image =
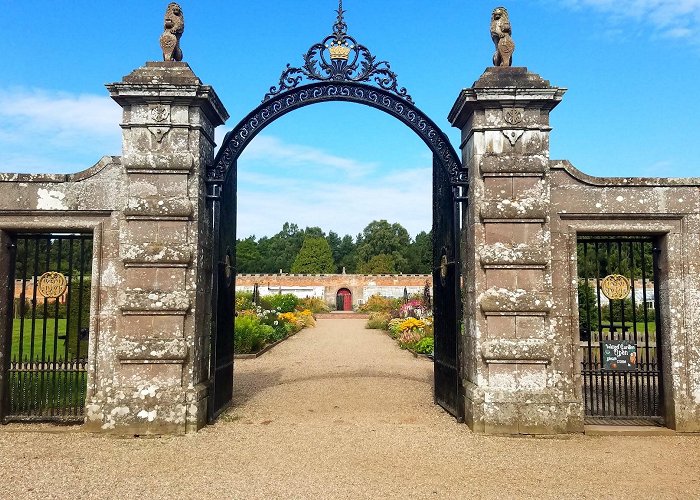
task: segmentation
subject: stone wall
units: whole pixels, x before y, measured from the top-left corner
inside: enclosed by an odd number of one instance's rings
[[[578,172],[567,163],[549,160],[549,112],[561,101],[564,91],[523,68],[489,68],[472,87],[462,91],[450,114],[451,123],[462,130],[463,163],[470,171],[469,208],[464,214],[464,264],[465,330],[463,340],[465,410],[467,423],[477,432],[512,434],[582,432],[584,416],[581,388],[577,295],[576,242],[578,233],[659,235],[664,246],[661,281],[662,347],[667,425],[678,430],[697,430],[700,424],[700,341],[697,309],[700,290],[697,273],[700,256],[698,241],[699,180],[595,179]]]
[[[236,289],[241,290],[251,290],[257,283],[261,289],[261,293],[293,293],[300,296],[321,296],[330,306],[335,307],[337,292],[341,289],[348,289],[352,294],[353,306],[357,306],[361,303],[366,301],[373,295],[379,295],[398,298],[403,297],[405,288],[409,294],[423,294],[426,281],[429,285],[432,293],[432,275],[411,274],[387,275],[331,274],[324,275],[265,274],[239,274],[236,278]],[[308,293],[303,293],[308,288]]]

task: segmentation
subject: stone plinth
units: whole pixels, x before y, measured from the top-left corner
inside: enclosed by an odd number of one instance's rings
[[[125,186],[126,199],[119,214],[118,245],[119,257],[108,279],[116,283],[116,328],[101,339],[96,358],[96,388],[90,392],[86,406],[88,428],[125,434],[149,434],[180,433],[198,429],[206,423],[209,331],[209,303],[205,291],[209,290],[211,231],[206,215],[204,173],[214,154],[214,128],[226,120],[228,115],[212,88],[202,84],[185,62],[157,62],[139,68],[119,82],[107,86],[113,99],[123,107],[123,155],[121,161],[126,175]]]
[[[583,421],[581,402],[576,397],[571,341],[556,337],[556,314],[554,310],[550,238],[549,112],[560,102],[565,91],[523,68],[488,68],[474,86],[462,91],[449,116],[452,125],[461,129],[463,163],[470,170],[469,206],[464,215],[467,254],[464,268],[466,334],[463,347],[464,359],[465,416],[468,424],[477,433],[534,434],[582,431]]]

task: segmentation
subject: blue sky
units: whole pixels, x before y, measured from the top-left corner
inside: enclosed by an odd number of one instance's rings
[[[551,158],[568,160],[590,175],[687,177],[700,176],[700,140],[697,136],[700,114],[700,0],[513,0],[502,3],[509,9],[516,49],[513,65],[526,66],[558,86],[569,88],[562,104],[552,112]],[[116,81],[146,61],[161,59],[158,40],[167,1],[63,2],[0,0],[0,172],[76,172],[95,164],[101,156],[121,154],[120,109],[108,96],[103,84]],[[275,234],[285,220],[355,235],[371,220],[382,218],[402,223],[412,235],[431,226],[430,152],[404,125],[379,111],[355,104],[331,103],[303,108],[272,123],[245,151],[239,164],[239,236]],[[182,45],[185,59],[203,81],[215,88],[232,117],[216,134],[220,137],[258,104],[270,86],[275,85],[287,62],[300,66],[304,51],[331,32],[336,0],[304,0],[264,2],[181,0],[186,22]],[[490,12],[501,2],[477,0],[403,1],[344,0],[349,33],[381,59],[388,60],[421,109],[448,133],[457,148],[459,132],[450,128],[446,116],[462,88],[470,86],[489,65],[493,48],[489,33]]]

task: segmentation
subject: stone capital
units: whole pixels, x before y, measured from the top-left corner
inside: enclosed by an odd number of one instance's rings
[[[144,125],[155,126],[176,122],[170,113],[169,106],[198,106],[214,127],[224,124],[229,115],[213,88],[203,84],[186,62],[147,62],[145,66],[138,68],[118,82],[106,85],[112,98],[125,109],[136,106],[150,106],[151,110]]]
[[[525,119],[525,110],[539,109],[549,112],[560,103],[567,89],[553,86],[546,80],[522,67],[492,67],[486,69],[482,76],[469,88],[463,89],[460,93],[448,116],[449,120],[453,127],[464,128],[475,111],[492,110],[503,110],[503,120],[499,123],[494,122],[490,124],[498,127],[507,126],[518,127]]]

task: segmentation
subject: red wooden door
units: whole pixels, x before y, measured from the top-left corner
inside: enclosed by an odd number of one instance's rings
[[[339,310],[346,311],[352,311],[352,296],[351,292],[347,289],[342,289],[337,292],[338,299],[337,301]],[[340,307],[342,303],[342,308]]]

